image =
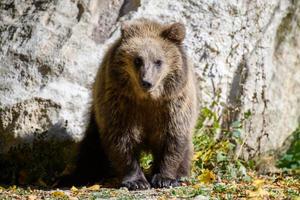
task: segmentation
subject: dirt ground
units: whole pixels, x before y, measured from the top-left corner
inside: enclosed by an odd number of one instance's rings
[[[0,186],[0,200],[9,200],[13,199],[20,200],[38,200],[42,199],[47,200],[55,200],[57,199],[70,200],[91,199],[89,200],[104,199],[156,199],[162,200],[169,199],[195,199],[199,200],[214,199],[273,199],[278,200],[282,199],[295,200],[300,200],[300,176],[294,176],[272,175],[270,176],[254,176],[248,181],[237,182],[234,180],[217,180],[213,182],[196,182],[181,186],[181,187],[165,189],[152,189],[140,191],[129,191],[125,188],[116,189],[108,188],[97,184],[87,187],[76,187],[55,189],[28,187],[30,186],[20,187],[14,185],[10,186]]]

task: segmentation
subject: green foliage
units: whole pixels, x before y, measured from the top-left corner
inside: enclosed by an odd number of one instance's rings
[[[193,142],[195,151],[193,169],[194,177],[198,177],[199,180],[205,182],[205,177],[210,177],[214,179],[213,175],[206,172],[210,170],[219,177],[230,179],[241,179],[245,181],[250,181],[250,178],[247,174],[246,168],[249,167],[252,162],[247,163],[239,159],[236,155],[241,149],[244,142],[241,137],[243,132],[243,122],[251,116],[251,112],[247,111],[241,120],[232,122],[227,128],[222,128],[221,115],[217,113],[217,108],[221,108],[226,109],[225,104],[220,102],[220,96],[217,96],[216,100],[211,103],[208,107],[202,107],[195,130]]]
[[[227,129],[222,127],[221,114],[216,110],[221,107],[226,110],[226,105],[220,101],[220,95],[217,95],[216,99],[208,106],[201,109],[196,125],[193,139],[194,147],[193,168],[192,166],[193,177],[192,182],[202,181],[203,182],[210,182],[214,180],[216,176],[228,179],[233,179],[237,180],[240,179],[248,182],[252,180],[247,173],[247,168],[253,168],[255,164],[252,160],[246,162],[237,158],[237,154],[241,149],[244,142],[241,137],[243,133],[243,122],[251,116],[251,112],[249,111],[245,112],[241,120],[232,122]],[[151,154],[143,153],[140,160],[142,168],[147,170],[151,167],[152,159]]]
[[[142,168],[142,169],[146,170],[148,170],[152,167],[151,166],[153,159],[152,154],[144,152],[142,152],[142,154],[140,158],[140,164]]]
[[[299,170],[300,168],[300,126],[292,135],[292,141],[290,146],[286,153],[284,154],[278,162],[278,166],[285,169]]]

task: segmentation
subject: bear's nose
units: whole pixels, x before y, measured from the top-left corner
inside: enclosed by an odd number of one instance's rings
[[[141,82],[142,87],[147,90],[149,90],[152,86],[152,84],[150,82],[143,80]]]

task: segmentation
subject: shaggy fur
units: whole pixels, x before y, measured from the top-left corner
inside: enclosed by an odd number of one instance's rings
[[[197,112],[196,101],[196,94],[192,67],[188,63],[185,53],[181,45],[185,35],[185,27],[179,23],[165,25],[145,19],[141,19],[122,25],[122,36],[107,53],[97,75],[93,90],[93,111],[100,136],[101,146],[112,165],[122,184],[130,189],[144,189],[149,188],[150,184],[154,187],[168,187],[178,185],[178,179],[189,174],[193,149],[192,144],[192,130],[194,126]],[[139,158],[141,151],[150,151],[154,158],[151,180],[147,180],[139,165]]]

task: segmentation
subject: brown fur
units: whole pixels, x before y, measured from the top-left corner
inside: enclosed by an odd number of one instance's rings
[[[185,53],[181,45],[185,35],[185,27],[179,23],[164,25],[145,19],[141,19],[122,25],[122,36],[107,53],[97,75],[93,90],[93,113],[95,113],[96,121],[99,130],[102,147],[108,157],[121,180],[123,185],[131,189],[143,189],[151,187],[138,163],[138,159],[142,150],[150,151],[154,158],[151,183],[153,187],[163,187],[176,186],[179,178],[189,175],[192,151],[192,129],[194,125],[197,111],[196,104],[196,94],[192,67],[188,63]],[[141,80],[149,82],[152,86],[148,91],[141,86]],[[142,65],[137,69],[138,63],[142,60]],[[141,59],[136,61],[138,56]]]

